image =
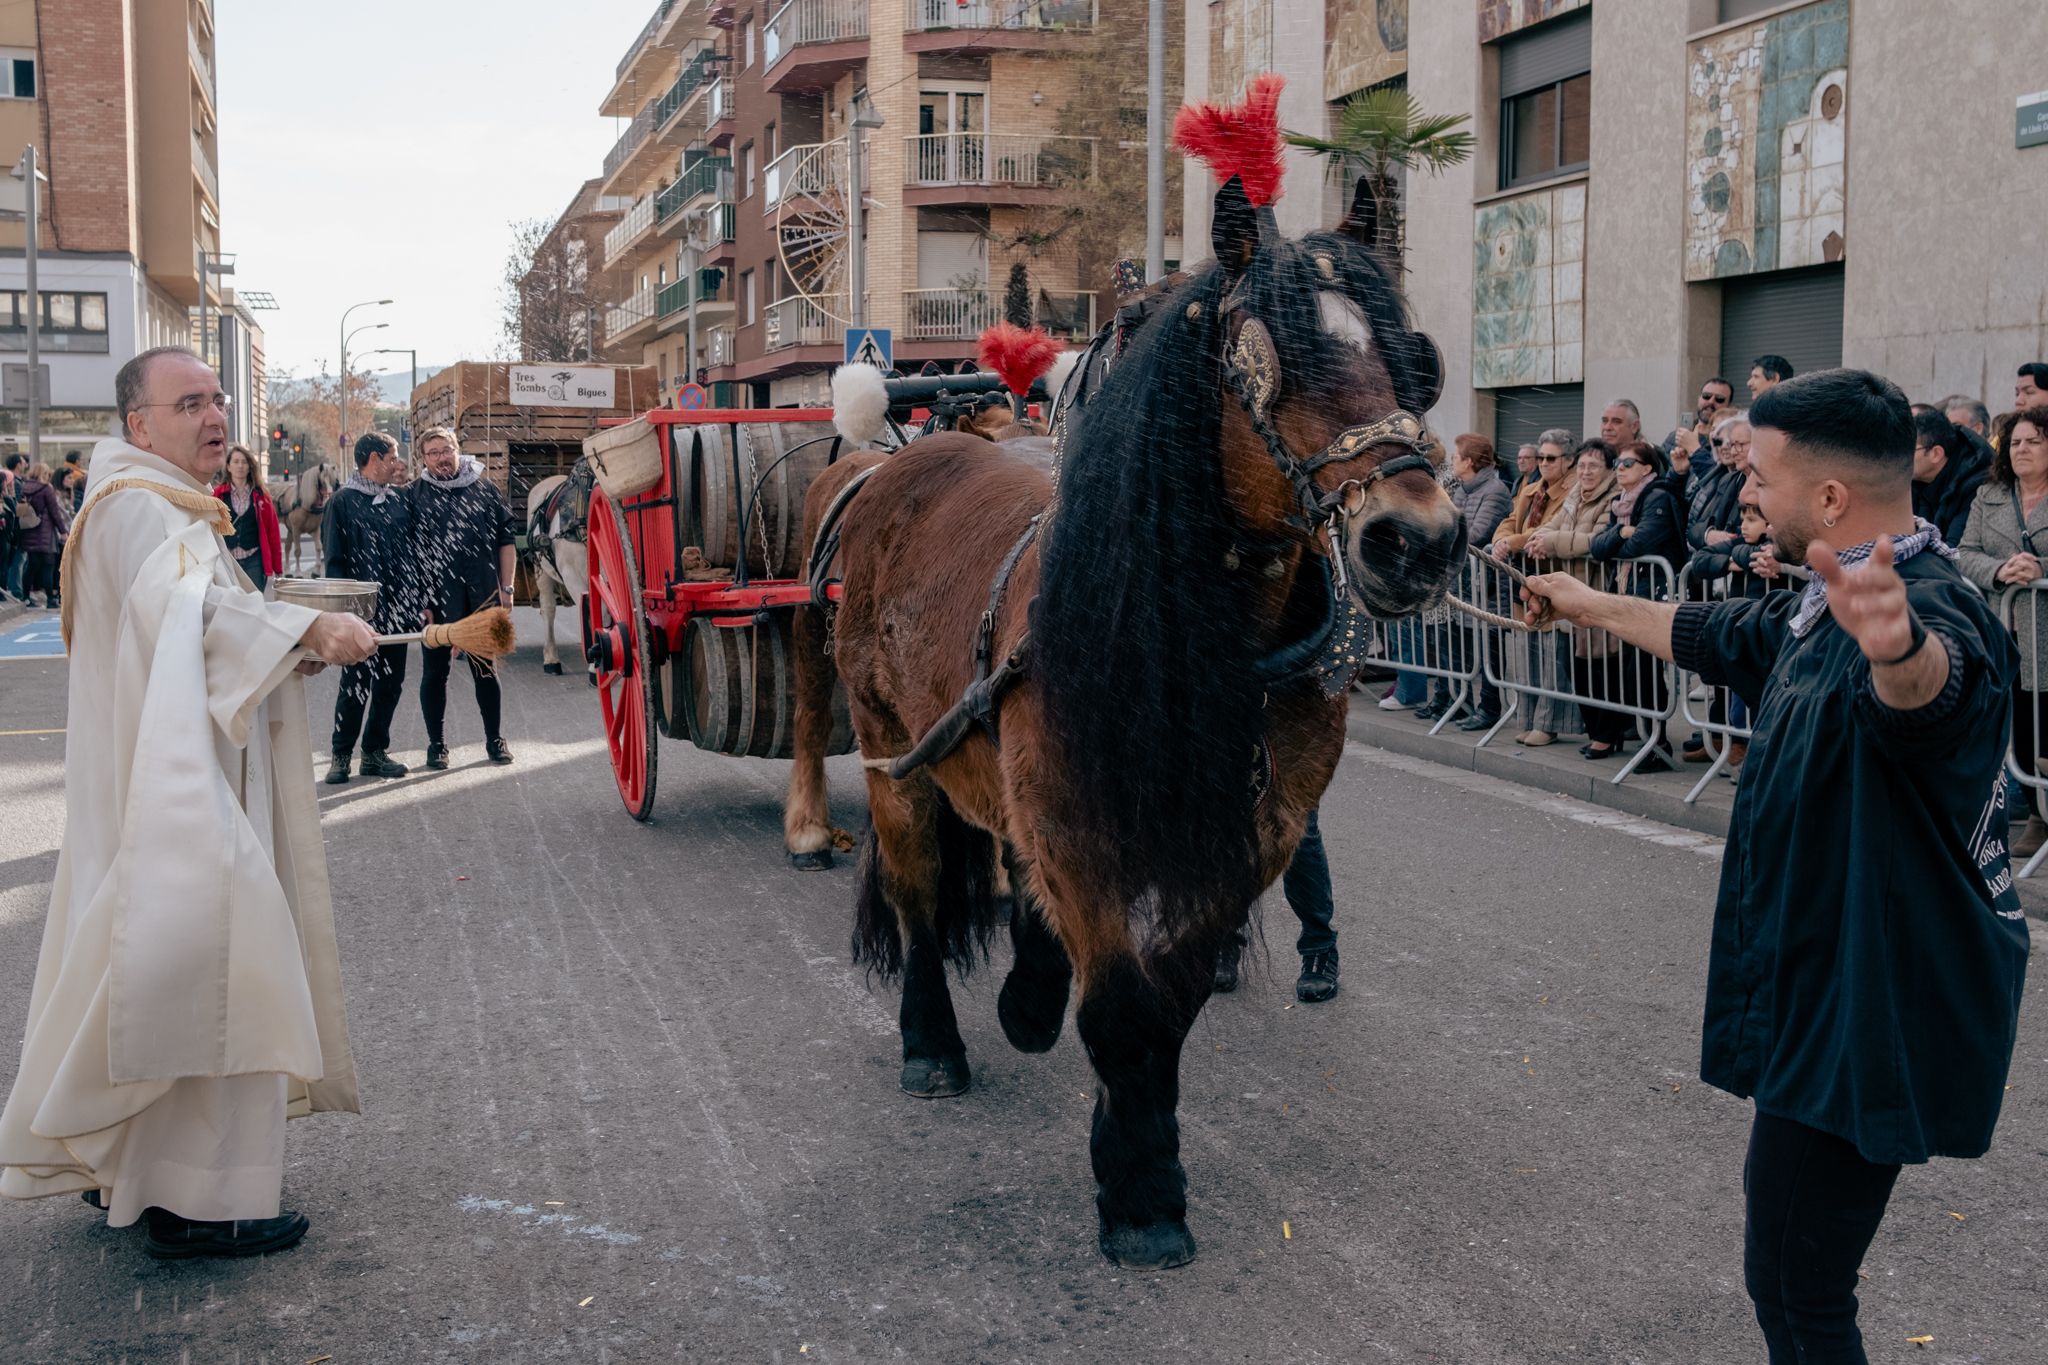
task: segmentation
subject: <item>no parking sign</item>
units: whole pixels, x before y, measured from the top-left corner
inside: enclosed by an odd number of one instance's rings
[[[692,382],[683,384],[677,391],[677,406],[680,410],[689,411],[702,410],[708,406],[709,396],[706,389],[697,383]]]

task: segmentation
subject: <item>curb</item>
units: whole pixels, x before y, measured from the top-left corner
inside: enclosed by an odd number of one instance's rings
[[[1726,839],[1737,787],[1723,778],[1711,783],[1695,804],[1682,799],[1706,769],[1685,764],[1686,771],[1632,775],[1618,787],[1611,780],[1618,764],[1589,762],[1578,755],[1577,745],[1563,741],[1542,749],[1529,749],[1513,744],[1513,720],[1486,748],[1477,747],[1478,736],[1450,728],[1436,735],[1409,711],[1389,712],[1376,709],[1373,692],[1354,693],[1348,727],[1352,739],[1369,746],[1559,794],[1597,806],[1691,831]],[[2015,883],[2028,917],[2048,923],[2048,874]]]

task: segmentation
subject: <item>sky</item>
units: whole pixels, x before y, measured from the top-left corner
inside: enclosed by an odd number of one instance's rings
[[[530,0],[362,0],[342,7],[281,0],[216,0],[223,250],[236,254],[236,287],[274,293],[280,309],[260,314],[271,372],[332,373],[343,311],[357,301],[392,298],[391,307],[358,309],[348,324],[388,323],[354,338],[352,355],[378,347],[415,348],[423,368],[491,355],[500,338],[501,286],[513,220],[556,218],[585,178],[597,174],[620,124],[597,113],[619,60],[654,10],[654,0],[582,0],[574,6]],[[401,355],[375,357],[374,365],[406,366]]]

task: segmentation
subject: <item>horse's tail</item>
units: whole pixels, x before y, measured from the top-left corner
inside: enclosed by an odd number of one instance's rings
[[[961,818],[944,797],[933,791],[935,829],[938,857],[937,877],[930,891],[933,907],[933,931],[943,960],[955,966],[964,976],[987,958],[991,939],[1001,920],[1001,906],[996,895],[996,842],[992,836]],[[871,826],[862,845],[857,874],[856,912],[852,944],[853,961],[887,982],[901,975],[907,929],[886,891],[879,836]]]

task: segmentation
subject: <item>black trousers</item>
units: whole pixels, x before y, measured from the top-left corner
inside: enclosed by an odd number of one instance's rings
[[[359,735],[364,753],[385,752],[389,747],[391,722],[403,691],[408,647],[401,644],[380,646],[374,658],[342,670],[330,750],[337,756],[348,756],[354,751]]]
[[[449,648],[423,648],[423,674],[420,692],[423,717],[430,743],[444,743],[444,723],[453,650]],[[491,667],[473,655],[465,654],[487,742],[500,737],[501,713],[501,687]]]
[[[1867,1162],[1849,1142],[1792,1121],[1759,1112],[1754,1120],[1744,1172],[1746,1207],[1744,1279],[1768,1348],[1769,1365],[1867,1365],[1856,1320],[1858,1268],[1880,1224],[1900,1167]]]
[[[1334,912],[1333,888],[1325,846],[1319,830],[1318,810],[1310,812],[1301,841],[1281,880],[1285,898],[1300,924],[1296,950],[1304,956],[1314,953],[1334,952],[1338,938],[1333,926]],[[1249,929],[1240,927],[1235,933],[1234,946],[1225,950],[1228,956],[1249,943]]]

